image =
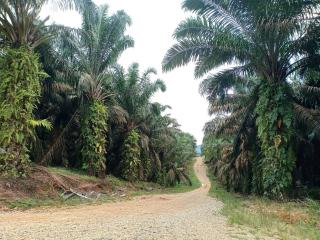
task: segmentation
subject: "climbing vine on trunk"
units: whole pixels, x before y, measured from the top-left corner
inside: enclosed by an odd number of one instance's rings
[[[104,178],[106,173],[106,138],[108,130],[107,123],[108,116],[108,112],[106,107],[103,102],[97,100],[93,100],[84,106],[84,118],[83,118],[81,131],[82,147],[81,152],[83,164],[83,169],[88,171],[88,175]]]
[[[140,163],[139,179],[143,181],[150,181],[152,173],[152,163],[150,157],[144,152],[140,154],[141,164]]]
[[[41,90],[40,79],[47,75],[42,71],[38,56],[26,48],[22,47],[18,49],[4,49],[1,54],[0,61],[0,139],[0,175],[5,176],[25,176],[28,171],[30,161],[28,145],[30,140],[34,135],[35,126],[41,125],[45,125],[49,126],[48,122],[44,121],[38,121],[34,120],[33,112],[39,100]]]
[[[288,98],[288,90],[285,83],[271,85],[263,84],[260,90],[259,100],[256,107],[258,132],[258,136],[261,142],[262,156],[261,162],[260,164],[262,176],[262,186],[265,195],[276,198],[282,198],[286,192],[292,185],[292,174],[295,163],[295,158],[293,153],[292,144],[293,131],[292,131],[294,120],[293,111],[293,107]]]
[[[127,180],[132,182],[138,180],[139,178],[140,167],[141,163],[140,156],[140,148],[138,143],[139,141],[139,135],[136,130],[131,130],[127,136],[122,147],[121,156],[121,163],[122,177]]]

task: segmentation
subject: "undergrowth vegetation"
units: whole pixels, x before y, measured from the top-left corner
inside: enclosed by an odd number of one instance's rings
[[[106,143],[106,137],[108,129],[107,124],[107,110],[103,103],[95,101],[86,107],[82,124],[81,133],[82,146],[81,153],[83,163],[82,168],[87,171],[89,175],[94,176],[99,176],[103,178],[106,172],[106,149],[105,151]]]
[[[26,144],[35,137],[35,127],[41,125],[46,126],[50,129],[50,124],[46,121],[38,121],[35,119],[34,112],[39,101],[41,91],[40,80],[47,75],[42,71],[40,62],[37,55],[24,47],[16,49],[4,48],[0,60],[0,110],[0,145],[2,149],[0,156],[0,174],[4,176],[25,176],[28,171],[30,162],[29,151]]]
[[[302,201],[295,201],[279,202],[270,200],[266,198],[262,198],[255,196],[245,196],[232,192],[226,191],[222,185],[211,175],[212,186],[209,195],[222,201],[224,205],[222,212],[228,219],[229,223],[244,227],[245,229],[249,229],[251,233],[258,237],[265,236],[287,240],[292,239],[300,240],[301,239],[305,239],[316,240],[320,238],[320,233],[319,229],[320,225],[320,203],[311,199],[306,199]]]

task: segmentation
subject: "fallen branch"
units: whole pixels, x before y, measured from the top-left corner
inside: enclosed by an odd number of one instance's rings
[[[101,195],[101,193],[97,193],[92,191],[88,193],[78,192],[70,188],[69,190],[62,193],[61,196],[65,201],[69,199],[74,196],[79,196],[77,197],[83,198],[89,200],[95,200],[95,201],[99,199]],[[92,196],[95,195],[97,196],[94,198],[88,196]]]

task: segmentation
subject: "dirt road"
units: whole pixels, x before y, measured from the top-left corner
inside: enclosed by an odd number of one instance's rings
[[[73,208],[40,210],[32,210],[24,212],[6,213],[0,213],[0,239],[11,240],[42,240],[61,239],[76,240],[82,239],[99,240],[116,240],[121,239],[140,240],[167,240],[165,239],[182,240],[194,239],[201,240],[217,240],[230,239],[235,234],[235,230],[227,226],[226,219],[218,213],[222,207],[222,203],[207,196],[208,191],[210,187],[210,182],[206,175],[206,170],[202,159],[198,158],[194,167],[197,175],[202,183],[202,187],[192,192],[179,194],[169,195],[144,196],[138,197],[131,201],[100,205],[98,206],[86,206]]]

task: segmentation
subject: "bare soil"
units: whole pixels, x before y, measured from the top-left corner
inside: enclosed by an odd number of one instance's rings
[[[69,176],[50,172],[47,168],[41,167],[39,166],[32,169],[28,177],[24,178],[12,179],[0,179],[0,211],[7,210],[5,203],[16,200],[29,199],[38,199],[42,200],[59,198],[60,193],[65,190],[69,190],[71,188],[81,191],[112,192],[112,187],[111,183],[106,180],[95,179],[93,180],[87,180],[81,179],[76,176]]]
[[[168,239],[179,239],[183,240],[194,239],[208,240],[239,239],[256,239],[248,233],[233,228],[228,225],[226,219],[219,213],[224,204],[206,195],[210,188],[210,182],[206,175],[206,169],[202,159],[198,158],[194,167],[197,175],[202,184],[202,187],[194,191],[187,193],[164,195],[143,196],[137,197],[130,201],[99,205],[95,206],[84,206],[69,208],[51,209],[35,209],[22,212],[4,212],[0,213],[0,239],[11,240],[19,240],[66,239],[70,240],[87,239],[112,239],[116,240],[121,239],[137,239],[146,240],[159,239],[163,240]]]

